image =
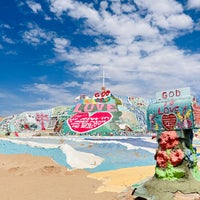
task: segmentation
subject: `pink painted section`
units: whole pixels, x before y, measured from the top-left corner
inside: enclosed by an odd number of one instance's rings
[[[169,158],[166,152],[167,151],[158,151],[156,156],[156,160],[159,167],[166,168],[167,166],[167,165]]]
[[[113,117],[111,113],[109,112],[97,112],[91,115],[90,116],[88,112],[81,112],[83,113],[78,113],[73,116],[67,120],[67,122],[71,130],[76,132],[81,133],[88,132],[96,129],[104,125],[110,121]]]
[[[46,114],[40,113],[36,113],[36,120],[39,122],[41,122],[41,130],[45,130],[44,122],[47,121],[48,121],[48,115]]]
[[[171,149],[176,146],[179,142],[178,136],[176,132],[177,131],[165,131],[165,133],[164,131],[160,137],[160,145],[162,149],[162,150]]]
[[[170,164],[174,166],[180,165],[184,158],[184,152],[180,149],[178,145],[179,143],[179,139],[177,133],[174,131],[164,131],[160,137],[160,148],[156,153],[155,158],[157,162],[157,165],[162,168],[167,168],[168,164]]]
[[[175,166],[179,165],[182,161],[184,157],[184,154],[182,150],[180,149],[175,150],[177,151],[172,151],[172,153],[170,155],[170,163],[174,166]]]
[[[193,105],[193,109],[194,119],[195,126],[199,128],[200,126],[200,106],[198,104],[194,103]]]

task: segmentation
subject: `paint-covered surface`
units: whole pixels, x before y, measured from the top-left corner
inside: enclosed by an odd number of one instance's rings
[[[83,98],[78,101],[73,108],[73,110],[72,114],[69,118],[65,120],[63,124],[62,131],[65,134],[72,134],[76,133],[81,134],[89,133],[92,134],[96,134],[98,135],[104,133],[108,133],[115,132],[119,130],[119,126],[115,123],[120,120],[119,119],[122,113],[120,112],[118,108],[118,104],[115,99],[114,97],[109,90],[105,90],[100,93],[96,92],[93,97],[94,98]],[[120,104],[122,103],[119,100]]]
[[[147,111],[147,118],[148,130],[154,132],[164,131],[189,129],[200,128],[200,107],[196,101],[196,99],[190,95],[190,92],[188,95],[189,89],[187,88],[182,88],[184,89],[179,89],[173,90],[166,92],[162,92],[158,94],[157,95],[157,101],[153,103],[150,104]]]
[[[150,105],[148,109],[148,124],[149,130],[154,132],[154,131],[175,130],[179,130],[183,129],[194,128],[195,127],[192,109],[192,101],[191,97],[186,99],[178,99],[167,102],[158,102],[151,104]]]
[[[195,100],[192,105],[193,112],[194,118],[194,125],[196,128],[200,128],[200,105],[198,105],[198,104]]]
[[[169,193],[167,199],[172,199],[172,197],[176,191],[180,191],[184,193],[199,193],[200,181],[200,172],[198,169],[198,158],[197,149],[193,146],[194,134],[193,129],[197,127],[199,122],[198,119],[199,112],[197,103],[194,98],[190,96],[188,87],[182,89],[178,89],[167,91],[157,93],[157,101],[149,106],[147,113],[148,125],[148,129],[156,133],[158,146],[154,157],[156,161],[155,173],[152,178],[139,185],[135,186],[133,192],[136,197],[143,199],[154,197],[155,200],[162,199],[164,194]],[[193,112],[193,108],[197,109]],[[189,182],[190,187],[187,186]]]
[[[50,157],[57,163],[70,169],[85,169],[91,172],[97,172],[117,169],[129,167],[140,166],[155,165],[155,160],[153,159],[153,155],[157,146],[154,140],[152,140],[150,136],[142,137],[113,137],[92,137],[63,136],[61,137],[25,137],[4,138],[0,139],[0,154],[22,154],[26,153],[34,155],[41,155]]]
[[[72,106],[59,106],[48,110],[44,110],[29,112],[25,112],[20,114],[7,117],[3,119],[0,123],[0,134],[6,134],[16,132],[29,131],[33,131],[48,130],[64,135],[83,135],[87,134],[94,135],[120,135],[136,133],[145,133],[147,128],[146,119],[146,112],[149,102],[148,100],[138,97],[127,96],[125,97],[113,95],[110,90],[105,89],[100,92],[95,92],[92,98],[85,95],[81,95]]]
[[[97,172],[110,170],[130,167],[155,165],[154,155],[157,147],[157,142],[149,136],[143,136],[129,137],[125,136],[121,137],[117,136],[108,137],[76,136],[64,136],[60,137],[57,136],[53,137],[25,137],[1,138],[0,143],[0,154],[22,154],[26,153],[34,155],[41,155],[50,157],[56,162],[63,166],[65,166],[70,169],[85,169],[91,172]],[[196,137],[194,141],[196,147],[200,149],[200,140]],[[200,160],[200,155],[198,157]]]
[[[192,174],[195,179],[200,180],[199,178],[200,173],[197,168],[197,159],[196,150],[193,146],[193,142],[194,134],[193,129],[198,128],[199,126],[199,107],[195,99],[190,94],[188,88],[184,88],[164,92],[160,92],[157,96],[157,101],[149,105],[147,113],[148,125],[148,129],[153,132],[156,132],[157,136],[158,147],[155,156],[156,162],[156,166],[155,177],[165,180],[176,180],[182,178],[188,178],[188,174]]]
[[[64,121],[63,125],[62,132],[66,134],[72,134],[77,133],[81,134],[102,135],[119,135],[125,133],[146,133],[146,111],[148,104],[146,100],[142,98],[134,97],[124,97],[116,96],[112,95],[109,90],[102,90],[101,93],[96,92],[92,98],[86,98],[80,99],[78,103],[74,106],[72,114],[69,118]]]

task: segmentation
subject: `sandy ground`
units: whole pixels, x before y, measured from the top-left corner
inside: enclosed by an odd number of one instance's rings
[[[24,199],[29,200],[77,200],[81,199],[88,200],[103,200],[128,199],[128,197],[122,197],[121,192],[125,191],[129,187],[134,183],[148,176],[151,176],[154,172],[154,167],[153,166],[141,168],[130,168],[97,173],[89,173],[83,170],[78,170],[70,171],[63,167],[58,165],[48,157],[35,156],[24,154],[18,155],[0,155],[0,178],[1,176],[0,188],[1,200],[20,200]]]
[[[71,171],[57,164],[49,157],[33,156],[28,154],[4,155],[0,155],[0,199],[3,200],[83,200],[130,200],[134,198],[131,194],[132,190],[129,188],[133,185],[154,175],[155,170],[155,166],[134,167],[95,173],[90,173],[83,170],[75,170]],[[182,194],[178,194],[176,200],[197,199],[190,197],[181,197]],[[200,150],[198,147],[198,153]]]
[[[98,193],[107,191],[110,192],[119,192],[117,193],[123,192],[127,188],[141,181],[149,178],[153,176],[155,171],[155,166],[144,166],[140,167],[126,168],[116,170],[112,170],[104,172],[93,173],[87,176],[98,180],[99,180],[103,181],[101,186],[99,186],[96,192]]]

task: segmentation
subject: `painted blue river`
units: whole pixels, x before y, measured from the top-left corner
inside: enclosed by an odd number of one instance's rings
[[[61,136],[63,137],[32,137],[18,138],[0,139],[0,154],[30,154],[38,156],[47,156],[53,159],[57,163],[70,169],[73,169],[67,161],[67,156],[68,152],[63,152],[60,147],[60,145],[67,144],[75,150],[79,152],[83,152],[93,154],[100,157],[104,159],[102,163],[93,168],[86,168],[84,169],[90,172],[95,172],[111,170],[130,167],[140,166],[155,165],[154,154],[157,147],[157,143],[149,137],[129,137],[125,138],[115,137],[98,138],[92,137],[70,137],[72,138]],[[30,143],[34,143],[34,145],[30,145]]]

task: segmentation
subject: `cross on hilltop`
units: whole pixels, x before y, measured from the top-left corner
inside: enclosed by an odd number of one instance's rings
[[[111,77],[107,77],[105,76],[104,67],[102,67],[102,76],[97,76],[101,78],[102,78],[102,89],[104,92],[105,88],[105,78],[109,78]]]

